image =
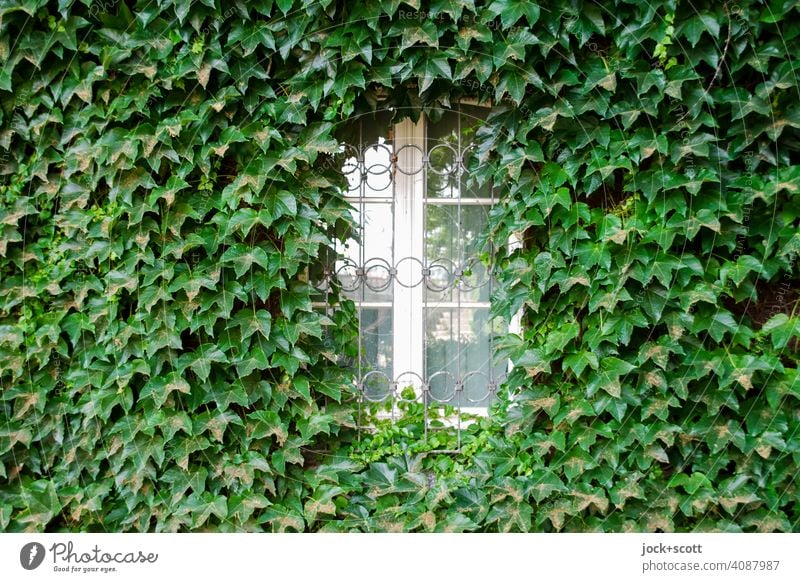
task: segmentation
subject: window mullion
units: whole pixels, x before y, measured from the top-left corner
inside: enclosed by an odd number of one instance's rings
[[[424,119],[415,124],[408,118],[395,126],[396,153],[397,157],[394,173],[395,202],[394,231],[395,264],[397,269],[394,285],[393,336],[394,348],[394,376],[396,380],[409,372],[424,379],[424,333],[423,300],[424,281],[409,287],[420,279],[421,266],[424,262],[423,236],[424,232],[423,208],[424,180],[423,154],[424,150]],[[405,385],[413,376],[408,375],[403,378]]]

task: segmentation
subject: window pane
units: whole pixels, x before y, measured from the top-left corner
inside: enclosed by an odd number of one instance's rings
[[[345,194],[346,196],[361,197],[361,188],[363,180],[363,170],[362,166],[359,162],[359,150],[357,145],[348,144],[343,147],[341,154],[342,163],[341,170],[347,181],[348,185]]]
[[[492,198],[491,185],[485,184],[480,187],[467,181],[468,173],[478,161],[471,146],[475,133],[482,123],[486,113],[484,108],[462,105],[459,112],[448,112],[442,115],[441,121],[429,126],[427,144],[428,163],[426,178],[426,197],[434,199],[483,198]]]
[[[391,272],[393,261],[392,233],[393,229],[393,206],[389,203],[366,203],[361,205],[363,212],[353,210],[354,220],[360,225],[359,236],[363,242],[361,245],[355,238],[336,246],[340,256],[336,263],[336,273],[344,291],[349,298],[355,301],[392,301],[392,283]]]
[[[487,183],[480,187],[468,184],[468,178],[470,173],[479,162],[475,150],[472,145],[476,131],[482,126],[488,109],[469,105],[460,105],[460,113],[461,161],[463,171],[461,175],[461,194],[463,198],[492,198],[491,184]]]
[[[491,330],[488,308],[465,308],[445,307],[428,309],[426,321],[426,369],[430,384],[431,396],[435,401],[456,403],[455,396],[455,387],[458,382],[462,383],[464,391],[461,401],[462,406],[484,406],[488,404],[489,384],[504,372],[502,366],[491,367]]]
[[[393,263],[393,209],[391,204],[377,203],[368,203],[364,205],[363,229],[362,233],[364,249],[362,266],[364,273],[364,301],[390,301],[392,297],[392,284],[391,271]]]
[[[392,119],[393,113],[388,110],[382,110],[371,114],[367,114],[360,117],[360,132],[359,143],[363,146],[368,146],[376,144],[381,140],[388,139],[392,131],[393,124]]]
[[[392,377],[392,344],[393,332],[391,307],[370,307],[362,306],[360,324],[362,344],[361,372],[363,377],[375,371],[381,372],[380,376]]]
[[[460,198],[460,178],[461,170],[460,161],[459,118],[457,112],[445,112],[439,122],[429,125],[427,135],[427,152],[428,156],[426,196],[430,198]]]
[[[441,301],[454,301],[458,299],[454,286],[457,279],[459,270],[463,270],[460,300],[470,302],[489,302],[490,296],[487,271],[479,259],[477,244],[478,235],[487,227],[489,205],[447,205],[427,203],[425,207],[426,220],[425,225],[425,253],[430,270],[425,299],[430,302]]]
[[[335,265],[335,275],[340,283],[345,296],[352,300],[359,300],[361,296],[361,279],[357,274],[361,264],[361,246],[359,242],[353,238],[343,243],[337,242],[336,246],[337,258]],[[360,214],[357,210],[352,212],[353,217],[355,221],[360,222]]]
[[[460,255],[459,242],[459,215],[458,206],[452,205],[425,204],[425,257],[430,270],[429,279],[426,286],[426,300],[431,301],[454,301],[453,288],[457,267]]]
[[[379,137],[376,141],[365,143],[363,152],[364,182],[364,197],[389,197],[393,196],[392,181],[392,165],[393,145],[383,137]]]
[[[394,148],[393,142],[389,139],[391,130],[391,112],[383,111],[373,115],[366,115],[361,120],[361,132],[359,148],[362,155],[361,164],[364,179],[362,196],[367,198],[374,197],[389,197],[393,196],[392,187],[392,173],[391,160]]]
[[[478,237],[487,228],[488,220],[488,213],[491,207],[487,205],[462,205],[461,210],[460,236],[463,247],[461,265],[463,269],[462,282],[460,289],[461,301],[471,301],[488,302],[490,298],[489,274],[480,259],[480,250],[478,246]]]

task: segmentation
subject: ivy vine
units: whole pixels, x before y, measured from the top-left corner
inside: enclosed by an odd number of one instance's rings
[[[800,213],[800,103],[792,57],[800,52],[796,3],[703,3],[480,0],[346,2],[293,0],[115,2],[23,0],[0,8],[0,531],[797,531],[800,519],[798,370]],[[502,189],[483,242],[498,251],[493,312],[504,318],[522,312],[523,332],[500,337],[498,355],[515,363],[491,418],[472,422],[456,455],[433,452],[453,445],[447,430],[421,440],[418,412],[410,408],[402,422],[357,435],[352,372],[338,356],[354,356],[356,311],[333,293],[327,314],[315,307],[318,295],[307,277],[353,226],[335,163],[341,129],[351,117],[391,107],[397,118],[436,117],[464,95],[492,103],[492,112],[475,137],[474,179]]]

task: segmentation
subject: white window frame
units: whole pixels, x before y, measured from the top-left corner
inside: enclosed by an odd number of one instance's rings
[[[393,139],[396,168],[393,178],[391,198],[365,198],[362,190],[356,196],[346,195],[345,200],[361,209],[372,202],[393,202],[392,246],[394,263],[400,257],[418,257],[425,260],[425,268],[429,268],[425,254],[425,205],[429,201],[438,205],[454,204],[491,206],[500,202],[497,198],[452,199],[440,198],[426,199],[427,171],[403,172],[402,168],[419,168],[427,162],[427,118],[422,114],[416,123],[407,117],[393,126]],[[426,382],[429,380],[425,368],[426,286],[422,284],[410,288],[398,283],[398,277],[403,277],[403,269],[413,270],[414,266],[412,261],[397,265],[397,273],[392,282],[392,302],[355,300],[361,313],[361,307],[392,307],[392,382],[410,380],[416,376]],[[487,397],[485,403],[460,402],[459,412],[479,416],[488,416],[488,405],[491,399]],[[477,302],[436,302],[435,307],[472,308],[490,308],[491,301]],[[509,323],[510,333],[519,333],[521,321],[518,313]],[[515,236],[509,241],[512,250],[521,244]],[[373,257],[368,249],[361,249],[361,257]],[[422,396],[420,387],[414,382],[418,398]],[[461,417],[453,421],[461,427]],[[364,154],[364,146],[372,144],[358,144]],[[512,365],[509,361],[506,369],[511,370]]]
[[[397,161],[398,168],[394,177],[394,225],[392,234],[394,241],[394,257],[424,257],[424,212],[425,170],[413,173],[404,173],[401,168],[414,168],[422,166],[421,153],[426,151],[426,120],[423,114],[416,124],[409,117],[394,126]],[[411,372],[425,379],[424,360],[425,332],[424,309],[424,296],[425,286],[406,287],[398,283],[398,277],[408,281],[413,275],[414,263],[407,261],[398,266],[398,273],[393,283],[393,379],[397,379],[402,372]]]

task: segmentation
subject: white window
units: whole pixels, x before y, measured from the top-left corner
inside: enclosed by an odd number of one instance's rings
[[[393,125],[390,111],[362,117],[349,135],[343,168],[350,187],[345,197],[356,210],[359,233],[340,248],[334,272],[347,296],[357,304],[360,326],[360,346],[356,364],[359,390],[364,401],[396,403],[401,398],[416,399],[430,408],[442,403],[470,413],[484,413],[494,397],[498,383],[506,372],[506,364],[492,364],[494,336],[501,330],[490,319],[491,277],[480,256],[490,250],[477,248],[478,235],[486,229],[489,211],[496,200],[491,185],[478,188],[468,181],[472,139],[488,110],[464,104],[445,112],[434,122],[423,117],[416,123],[408,119]]]

